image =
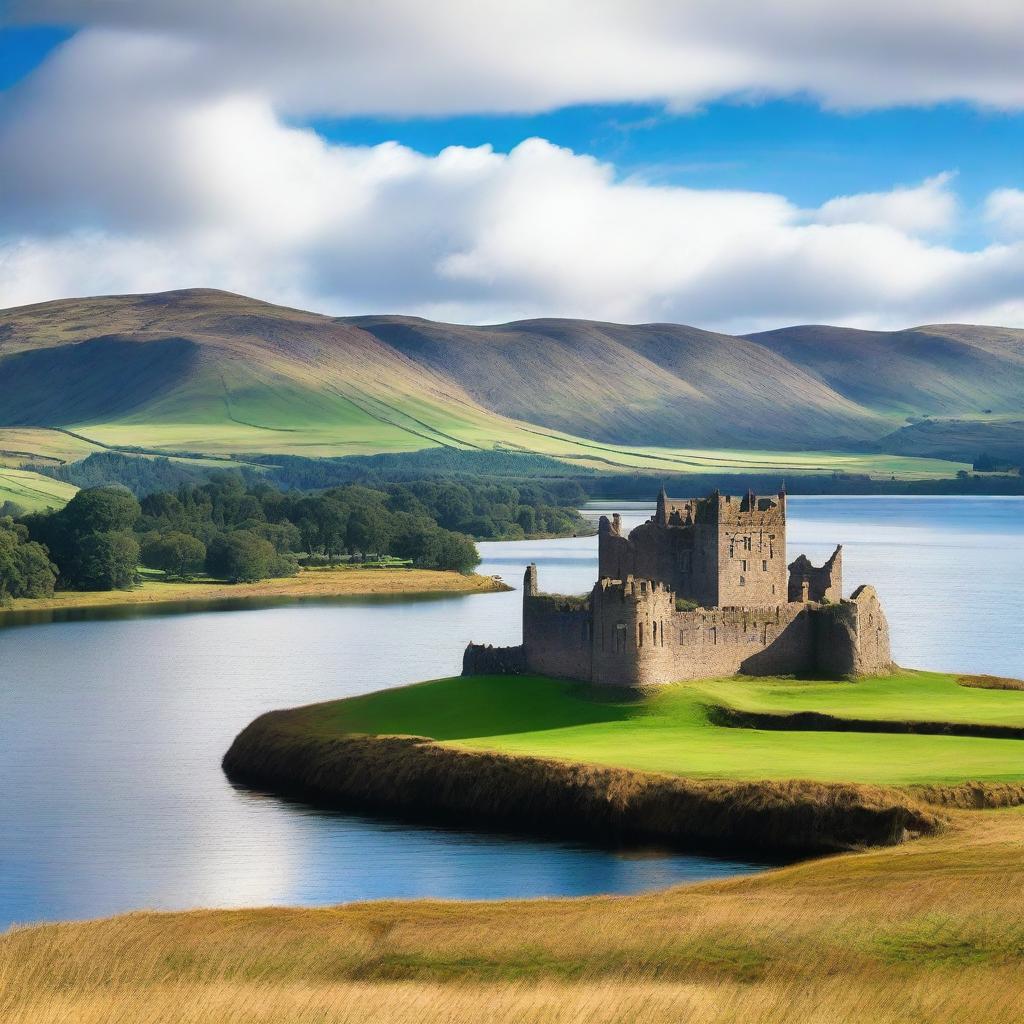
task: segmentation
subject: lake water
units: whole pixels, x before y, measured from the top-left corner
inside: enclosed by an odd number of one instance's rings
[[[632,891],[753,870],[756,865],[649,851],[611,852],[574,844],[428,828],[319,810],[231,787],[220,771],[219,759],[241,727],[264,710],[323,700],[459,672],[463,646],[471,639],[499,644],[520,642],[519,591],[505,594],[408,599],[357,599],[246,610],[161,614],[146,612],[0,629],[0,924],[106,915],[138,908],[334,903],[361,899],[425,897],[494,898]],[[860,581],[875,583],[889,611],[896,660],[909,666],[1024,676],[1018,633],[1024,610],[1024,499],[790,498],[790,555],[805,551],[818,563],[842,539],[848,591]],[[483,573],[499,573],[518,588],[525,564],[537,561],[542,588],[581,594],[596,576],[596,538],[482,545]],[[629,527],[650,514],[651,506],[618,502]]]

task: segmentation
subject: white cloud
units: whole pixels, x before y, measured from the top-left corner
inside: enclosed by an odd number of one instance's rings
[[[278,108],[293,113],[369,114],[534,111],[587,102],[654,101],[684,108],[726,95],[811,95],[835,107],[868,107],[961,100],[1010,109],[1024,106],[1024,64],[1020,59],[1024,9],[1018,0],[862,0],[846,4],[830,0],[687,0],[682,4],[657,0],[413,0],[131,0],[13,0],[11,17],[27,22],[54,22],[162,40],[178,47],[176,81],[243,92],[265,89]]]
[[[396,7],[317,3],[285,5],[251,0],[242,19],[234,3],[37,4],[94,20],[11,95],[0,111],[0,307],[74,294],[215,286],[334,313],[397,311],[477,322],[547,314],[630,320],[677,320],[731,331],[813,320],[889,327],[942,319],[1024,323],[1024,241],[1006,241],[969,254],[935,240],[956,222],[956,201],[948,174],[885,193],[839,197],[810,212],[775,194],[661,186],[618,178],[612,166],[535,138],[507,152],[456,146],[431,157],[393,143],[372,147],[336,145],[285,119],[287,110],[393,108],[399,97],[412,97],[426,109],[448,109],[459,94],[481,104],[540,105],[586,96],[598,78],[610,89],[632,89],[638,73],[661,75],[663,95],[693,101],[705,93],[679,85],[678,46],[701,50],[684,74],[717,68],[720,79],[751,84],[713,47],[677,32],[680,18],[700,17],[706,32],[727,30],[703,4],[664,16],[667,5],[641,7],[635,21],[620,18],[627,5],[595,3],[585,25],[566,5],[544,6],[547,34],[524,52],[520,5],[503,6],[505,21],[481,28],[486,5],[441,8],[416,4],[390,22],[374,13]],[[806,13],[779,58],[790,71],[801,64],[792,54],[813,37],[817,4],[789,5]],[[575,27],[579,45],[562,47],[566,68],[548,75],[549,47]],[[587,69],[591,43],[608,59],[601,76]],[[1006,13],[997,3],[977,18],[991,28]],[[752,7],[746,31],[756,57],[759,21]],[[939,25],[953,16],[955,5],[932,4]],[[467,60],[479,71],[478,89],[466,87]],[[623,58],[630,45],[645,57]]]
[[[864,193],[833,198],[812,213],[811,219],[822,224],[882,224],[910,233],[931,233],[947,231],[953,227],[958,211],[957,198],[948,186],[954,177],[949,171],[934,176],[915,187],[899,187],[887,192]]]
[[[1024,190],[1008,188],[994,190],[987,198],[985,208],[985,220],[998,236],[1013,238],[1024,238]]]

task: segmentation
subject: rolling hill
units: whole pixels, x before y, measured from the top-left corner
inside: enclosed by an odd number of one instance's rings
[[[950,476],[962,462],[931,463],[917,454],[962,460],[1001,429],[1015,444],[1024,415],[1024,332],[945,325],[887,334],[805,326],[742,338],[671,324],[624,325],[554,318],[480,327],[444,324],[403,316],[333,318],[214,290],[196,289],[166,293],[62,300],[0,311],[0,450],[61,458],[71,436],[87,450],[109,448],[214,458],[260,453],[339,455],[411,450],[437,446],[538,452],[598,468],[807,472],[829,470]],[[947,420],[960,426],[951,445],[936,437]],[[927,415],[930,430],[909,430],[907,424]]]

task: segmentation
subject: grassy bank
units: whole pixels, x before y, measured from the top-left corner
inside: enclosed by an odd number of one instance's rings
[[[1024,1019],[1019,1000],[1024,944],[1018,897],[1024,885],[1024,813],[1005,811],[955,814],[946,832],[911,844],[813,861],[759,875],[635,896],[491,903],[385,902],[336,908],[140,913],[104,921],[50,925],[13,931],[0,939],[0,1018],[7,1024],[100,1024],[115,1019],[124,1024],[286,1024],[439,1024],[452,1021],[539,1024],[628,1024],[640,1020],[654,1024],[777,1024],[782,1021],[848,1024],[1004,1024]]]
[[[0,608],[0,622],[6,614],[33,611],[126,607],[138,605],[183,604],[197,602],[274,599],[314,600],[338,596],[384,594],[485,593],[512,589],[492,577],[444,571],[403,568],[393,569],[336,567],[332,568],[301,570],[296,576],[249,583],[229,584],[207,580],[185,582],[148,578],[131,591],[58,592],[52,598],[15,600]]]
[[[1024,747],[1019,740],[969,736],[742,728],[721,724],[715,709],[771,714],[818,713],[838,719],[859,719],[898,724],[910,721],[1024,728],[1024,699],[1019,691],[971,688],[959,685],[956,676],[903,670],[893,676],[850,682],[733,678],[663,686],[637,697],[534,676],[486,676],[439,680],[279,713],[278,723],[294,735],[334,739],[350,734],[425,736],[451,748],[545,758],[696,778],[749,781],[798,779],[877,785],[954,784],[970,780],[1024,784]]]
[[[949,735],[948,730],[1010,730],[1024,725],[1024,706],[1017,691],[966,689],[952,676],[904,671],[895,676],[850,683],[723,679],[658,688],[638,697],[535,676],[487,676],[447,679],[261,716],[238,736],[223,762],[231,776],[281,791],[306,793],[341,804],[458,821],[585,836],[605,841],[642,837],[681,845],[800,854],[894,842],[939,828],[939,819],[922,801],[966,806],[1024,802],[1024,757],[1020,738]],[[925,721],[934,728],[910,735],[905,726]],[[773,717],[773,729],[750,727],[757,718]]]

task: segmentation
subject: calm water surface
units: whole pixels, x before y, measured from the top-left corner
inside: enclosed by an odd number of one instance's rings
[[[595,850],[578,845],[436,829],[330,813],[233,788],[220,773],[219,759],[241,727],[264,710],[339,697],[459,672],[463,645],[471,639],[501,644],[520,642],[519,592],[420,599],[360,599],[249,610],[102,618],[0,629],[0,923],[107,915],[135,908],[329,903],[384,897],[492,898],[630,891],[753,870],[755,865],[699,857]],[[843,540],[847,589],[865,580],[876,584],[888,608],[896,660],[912,666],[1024,676],[1018,633],[1024,609],[1024,501],[1017,499],[790,498],[790,554],[805,551],[818,562]],[[596,574],[596,539],[481,545],[484,573],[499,573],[518,587],[526,563],[538,562],[542,588],[574,593],[587,591]],[[650,506],[618,502],[629,527],[650,514]]]

